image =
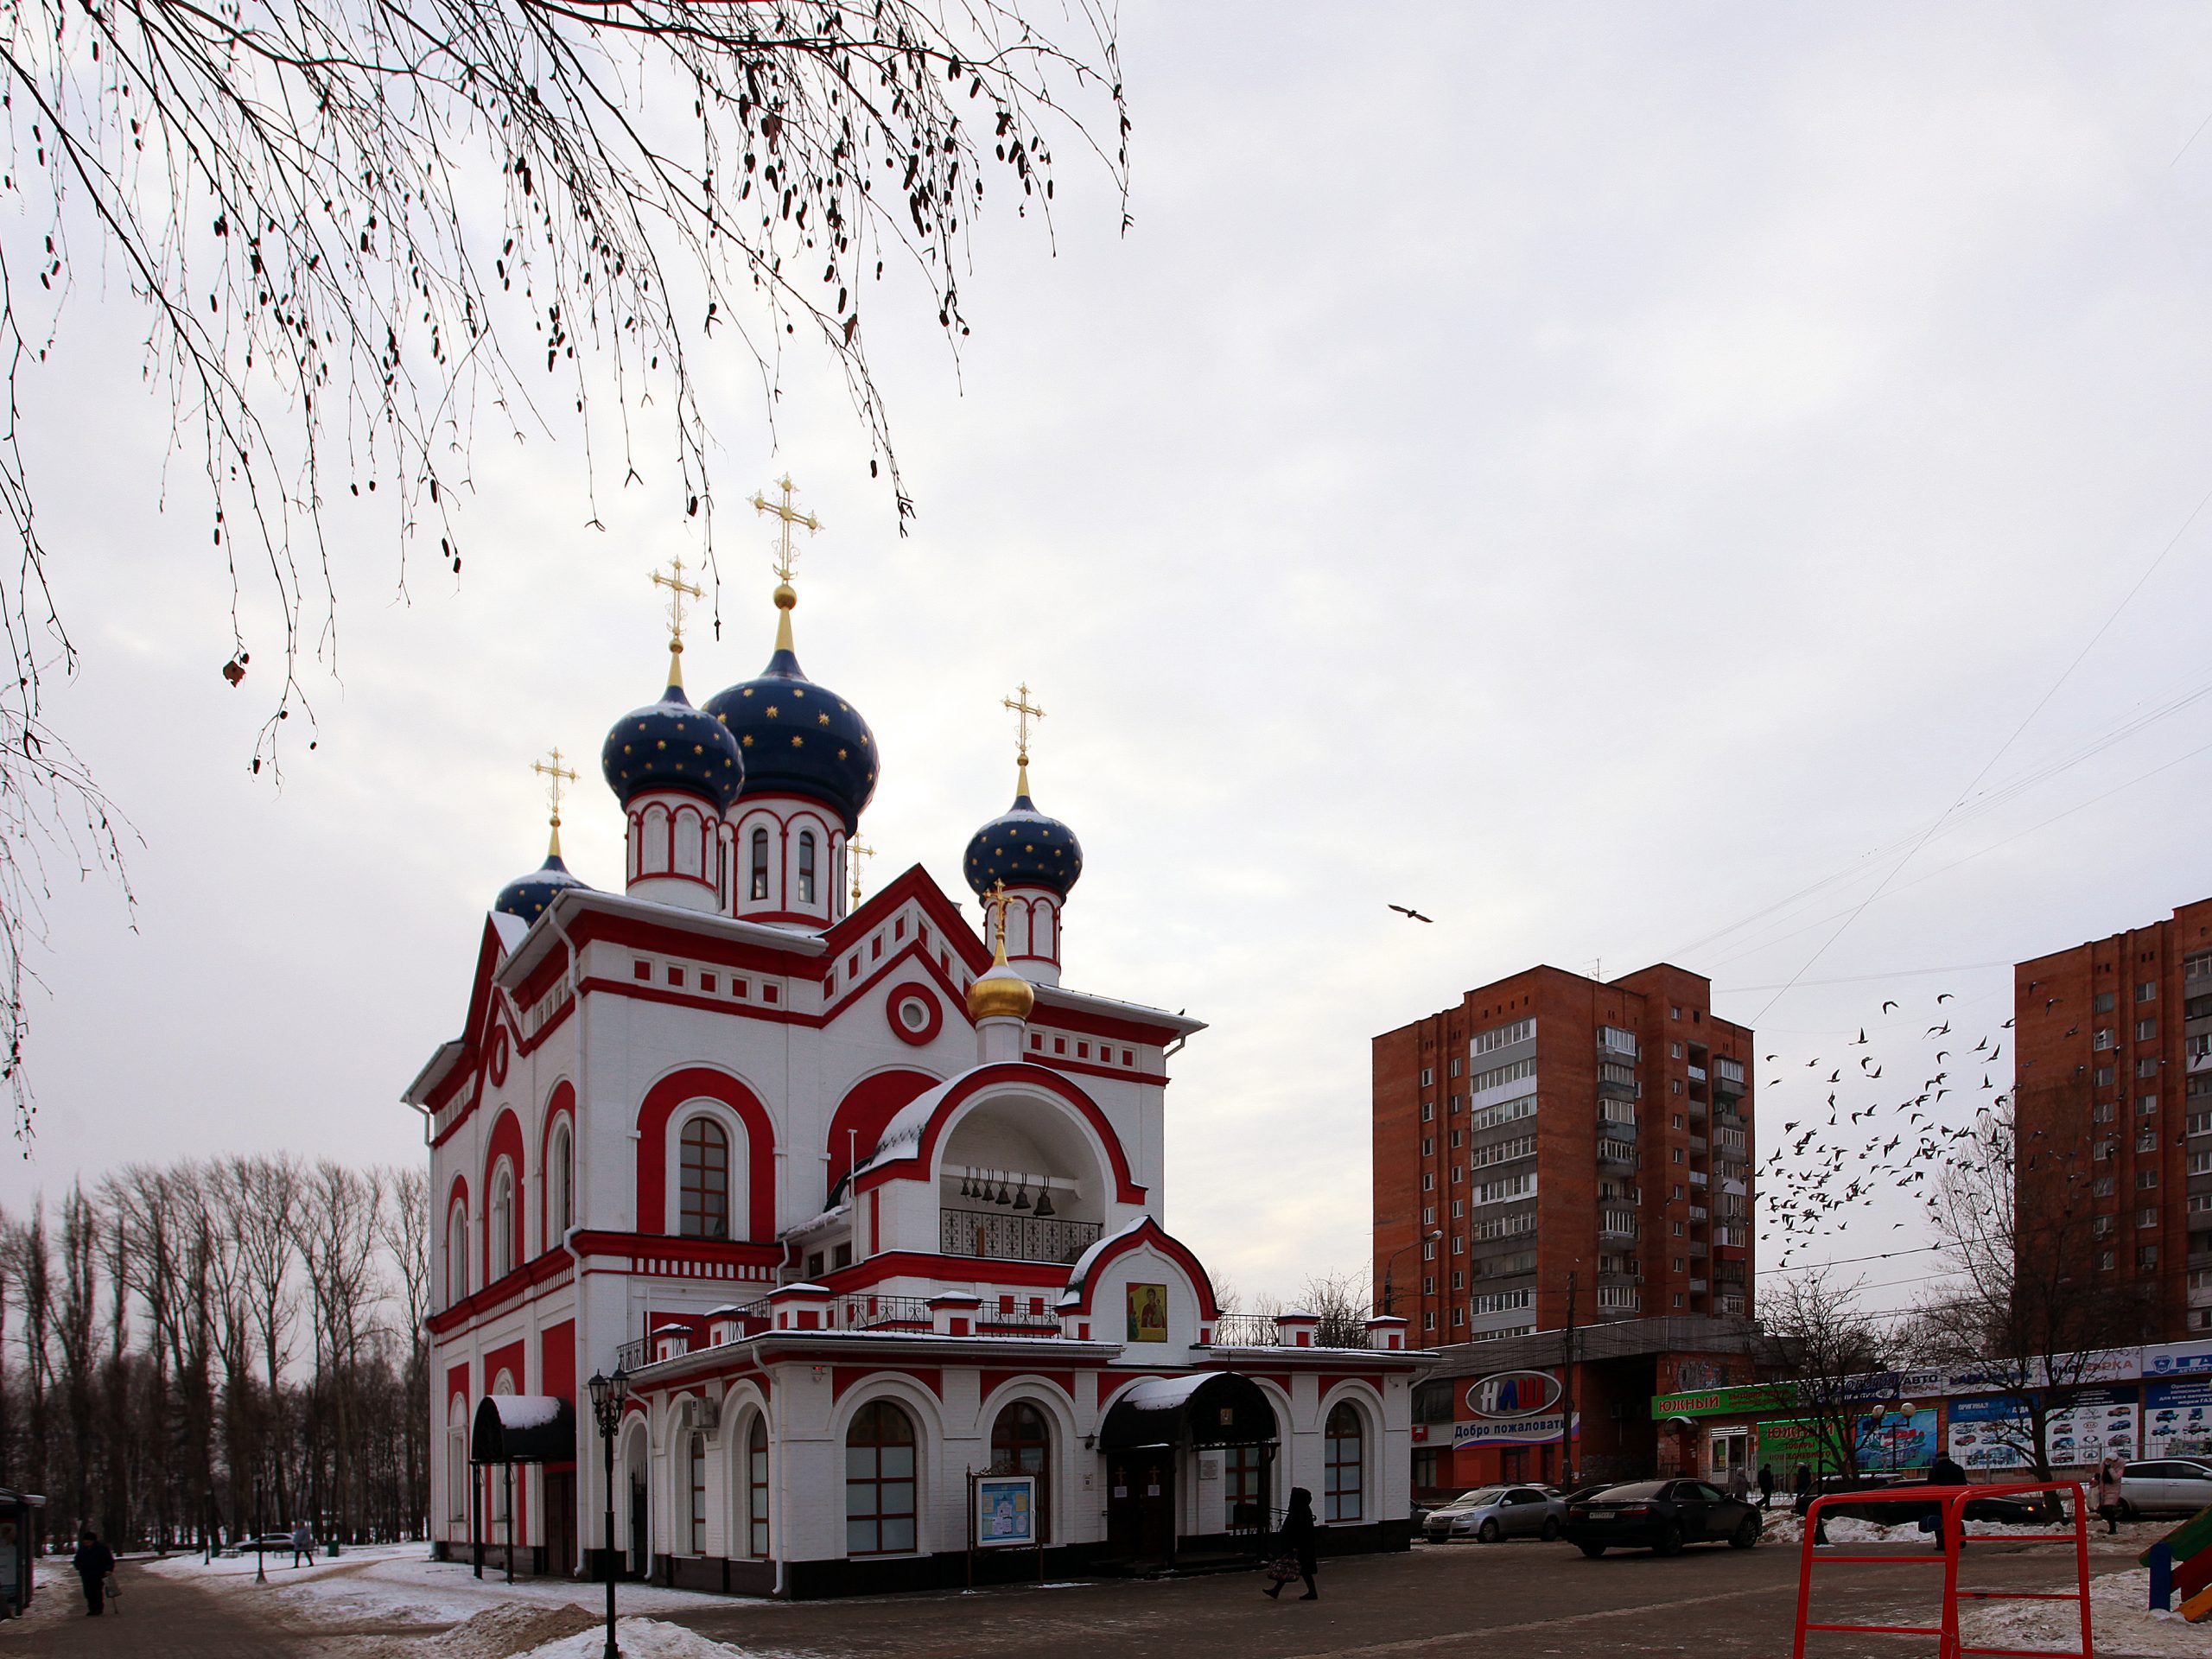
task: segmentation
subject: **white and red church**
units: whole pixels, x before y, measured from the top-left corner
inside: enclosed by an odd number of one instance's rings
[[[693,706],[682,689],[680,628],[666,690],[609,733],[601,767],[628,820],[623,890],[596,891],[567,871],[555,842],[543,867],[500,892],[482,933],[462,1035],[441,1046],[405,1095],[425,1118],[435,1203],[432,1515],[442,1552],[551,1573],[595,1570],[608,1496],[585,1378],[621,1370],[630,1394],[613,1451],[617,1570],[686,1587],[805,1597],[1186,1560],[1243,1548],[1299,1485],[1312,1491],[1326,1551],[1396,1548],[1410,1535],[1410,1383],[1423,1363],[1395,1319],[1370,1320],[1357,1344],[1324,1345],[1313,1316],[1224,1317],[1202,1263],[1163,1227],[1167,1059],[1202,1023],[1062,983],[1063,918],[1084,858],[1075,835],[1030,800],[1026,734],[1014,804],[975,833],[962,867],[988,918],[980,931],[918,863],[860,903],[850,850],[880,775],[875,735],[850,703],[799,670],[788,579],[777,588],[777,646],[764,672]],[[974,1475],[1033,1476],[1035,1552],[972,1551]]]

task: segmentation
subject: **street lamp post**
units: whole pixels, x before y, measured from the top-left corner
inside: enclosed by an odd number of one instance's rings
[[[615,1541],[613,1497],[614,1472],[614,1437],[620,1425],[629,1391],[627,1374],[619,1364],[611,1377],[595,1371],[588,1384],[595,1422],[601,1438],[604,1478],[604,1533],[603,1563],[607,1582],[607,1629],[603,1659],[621,1659],[616,1639]]]
[[[1442,1228],[1434,1228],[1421,1235],[1411,1243],[1389,1254],[1386,1260],[1382,1303],[1382,1313],[1387,1316],[1395,1316],[1393,1277],[1395,1260],[1419,1245],[1440,1241],[1444,1236]]]

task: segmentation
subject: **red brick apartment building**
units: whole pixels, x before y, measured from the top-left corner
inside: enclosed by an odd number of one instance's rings
[[[2015,965],[2017,1120],[2021,1144],[2050,1148],[2049,1155],[2023,1160],[2016,1192],[2024,1215],[2062,1205],[2069,1181],[2089,1180],[2090,1227],[2068,1229],[2062,1247],[2079,1254],[2078,1271],[2145,1302],[2145,1341],[2172,1341],[2212,1331],[2212,899],[2178,907],[2169,918]]]
[[[1713,1016],[1708,979],[1664,963],[1606,982],[1541,965],[1466,993],[1459,1005],[1373,1039],[1374,1271],[1378,1300],[1386,1291],[1422,1346],[1521,1336],[1566,1326],[1572,1275],[1577,1325],[1657,1316],[1748,1316],[1752,1311],[1751,1030]]]

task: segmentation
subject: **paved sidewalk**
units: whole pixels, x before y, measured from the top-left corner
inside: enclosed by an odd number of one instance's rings
[[[20,1623],[0,1624],[0,1654],[35,1656],[36,1659],[79,1659],[79,1656],[127,1656],[136,1659],[293,1659],[303,1650],[297,1634],[269,1625],[222,1597],[144,1572],[128,1560],[118,1568],[122,1605],[97,1619],[86,1616],[77,1580],[57,1560],[50,1572],[43,1561],[30,1617]]]

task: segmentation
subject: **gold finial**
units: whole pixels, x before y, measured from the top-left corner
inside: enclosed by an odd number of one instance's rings
[[[794,649],[789,614],[798,600],[791,583],[795,559],[800,551],[793,544],[792,526],[803,526],[810,533],[818,533],[822,524],[814,514],[800,512],[792,503],[796,487],[787,474],[775,486],[782,495],[781,502],[772,502],[758,491],[751,500],[757,512],[780,520],[780,531],[777,556],[772,568],[779,581],[772,596],[779,613],[776,649],[780,652]]]
[[[1027,1020],[1034,1005],[1034,991],[1027,980],[1011,969],[1006,953],[1005,938],[1007,898],[1004,880],[999,880],[983,896],[994,941],[994,963],[969,988],[967,1002],[971,1019],[1007,1018]]]
[[[563,782],[575,783],[580,776],[575,770],[563,764],[566,758],[556,745],[550,752],[546,760],[532,761],[532,770],[548,779],[548,794],[550,810],[549,858],[560,858],[559,829],[561,823],[560,810]]]
[[[669,607],[671,656],[669,684],[681,688],[682,683],[680,659],[683,650],[683,616],[685,600],[702,597],[701,587],[683,580],[684,568],[679,554],[671,556],[667,571],[654,571],[650,578],[655,585],[670,589]]]
[[[1025,798],[1030,792],[1027,772],[1030,723],[1033,719],[1041,720],[1046,712],[1029,702],[1030,690],[1025,683],[1020,684],[1016,696],[1002,699],[1002,706],[1018,715],[1018,772],[1017,796]]]
[[[874,856],[875,849],[857,839],[849,840],[846,848],[851,878],[851,904],[856,909],[861,898],[861,861]]]

